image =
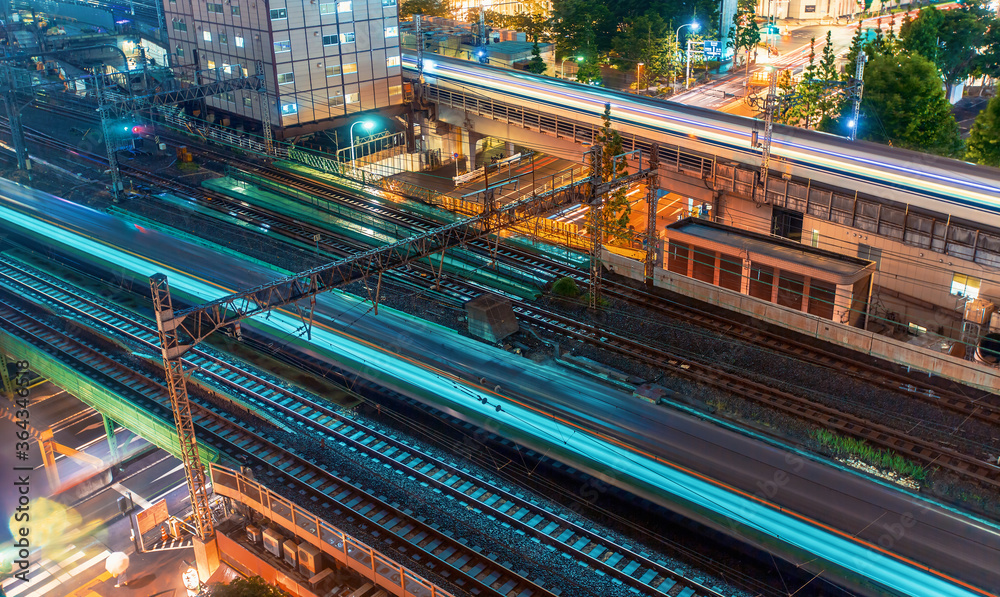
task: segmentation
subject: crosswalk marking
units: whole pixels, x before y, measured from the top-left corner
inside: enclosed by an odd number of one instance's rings
[[[50,591],[54,589],[59,585],[65,583],[93,566],[98,564],[106,559],[112,552],[105,550],[103,552],[87,561],[78,565],[70,571],[61,575],[57,578],[44,586],[24,596],[27,597],[43,597]],[[14,593],[10,593],[10,597],[14,597]]]

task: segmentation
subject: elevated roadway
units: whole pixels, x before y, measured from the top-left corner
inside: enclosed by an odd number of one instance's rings
[[[736,537],[769,550],[820,575],[816,583],[831,579],[867,594],[946,596],[1000,594],[996,564],[1000,559],[1000,533],[995,526],[962,515],[915,496],[789,452],[700,419],[637,401],[628,394],[563,370],[544,366],[386,308],[376,316],[357,317],[367,308],[354,297],[333,293],[317,297],[317,324],[309,341],[299,336],[301,323],[295,313],[280,311],[251,322],[252,332],[270,336],[289,349],[311,354],[553,456]],[[273,271],[247,261],[214,253],[36,191],[5,182],[0,189],[0,231],[22,243],[41,247],[120,274],[124,270],[139,278],[159,272],[168,273],[175,296],[203,302],[277,277]]]

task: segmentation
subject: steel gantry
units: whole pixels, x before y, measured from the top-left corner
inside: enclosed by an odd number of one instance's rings
[[[649,188],[647,202],[650,213],[647,217],[645,278],[651,283],[655,266],[656,242],[655,218],[656,214],[659,170],[659,144],[653,144],[646,159],[647,165],[643,169],[643,151],[638,149],[611,157],[615,162],[635,156],[638,169],[635,173],[618,176],[609,181],[603,181],[602,163],[603,157],[603,146],[594,143],[590,148],[591,155],[590,198],[589,202],[590,212],[589,217],[593,225],[591,230],[592,252],[590,275],[589,308],[596,309],[599,303],[602,279],[601,270],[601,260],[604,239],[603,220],[604,196],[638,181],[645,181]]]
[[[184,353],[217,330],[236,325],[241,321],[290,304],[302,321],[307,335],[311,334],[316,295],[371,276],[379,276],[386,271],[516,225],[540,214],[547,208],[548,198],[556,195],[558,188],[547,193],[530,197],[501,207],[490,206],[480,215],[417,235],[397,242],[221,298],[202,305],[178,311],[174,308],[166,275],[158,274],[151,277],[150,282],[163,363],[195,520],[199,535],[196,550],[200,573],[206,578],[218,563],[205,469],[200,459],[182,361]],[[307,301],[307,306],[300,305],[299,301]]]

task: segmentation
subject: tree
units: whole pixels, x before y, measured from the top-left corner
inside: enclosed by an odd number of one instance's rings
[[[761,39],[759,27],[756,21],[756,0],[738,0],[737,9],[733,17],[733,25],[730,29],[730,38],[727,43],[728,47],[734,48],[734,58],[742,51],[746,52],[747,85],[749,85],[749,71],[751,51],[757,46]]]
[[[446,17],[450,15],[446,0],[403,0],[399,7],[399,19],[408,19],[416,14],[439,17]]]
[[[544,74],[547,69],[547,67],[540,55],[540,47],[537,39],[533,42],[532,53],[532,57],[527,66],[528,71],[535,74]]]
[[[248,579],[238,579],[234,580],[228,584],[219,584],[214,587],[212,593],[212,597],[283,597],[283,593],[278,588],[268,584],[259,575]]]
[[[921,10],[917,18],[905,24],[901,31],[903,48],[909,51],[919,53],[933,62],[939,70],[945,82],[949,96],[954,85],[966,78],[977,69],[982,61],[980,51],[987,33],[991,19],[980,13],[975,7],[964,6],[953,10],[941,11],[933,7]]]
[[[841,94],[831,85],[840,79],[836,63],[836,55],[833,48],[832,33],[828,29],[823,50],[816,69],[818,97],[816,103],[816,124],[825,117],[832,114],[837,108]]]
[[[959,136],[958,126],[941,86],[941,80],[934,64],[919,54],[902,54],[897,56],[878,56],[869,62],[864,72],[864,92],[861,110],[861,121],[857,123],[857,138],[953,157],[962,155],[962,142]],[[850,102],[844,102],[839,117],[824,124],[824,130],[840,134],[846,132],[850,111]]]
[[[815,43],[815,37],[811,40],[809,61],[803,71],[800,82],[795,87],[792,97],[788,98],[789,106],[781,119],[788,124],[809,128],[819,123],[822,115],[823,97],[828,94],[823,83],[820,64],[816,62]]]
[[[977,116],[968,141],[968,148],[964,159],[980,164],[995,167],[1000,167],[1000,95],[992,99],[984,110]]]
[[[620,241],[628,239],[628,226],[631,209],[625,188],[621,188],[606,196],[604,202],[600,221],[596,222],[590,221],[588,214],[588,225],[592,234],[595,224],[602,230],[606,238],[612,238]],[[612,126],[610,104],[605,104],[602,127],[599,131],[595,142],[602,146],[601,163],[597,166],[600,168],[602,181],[608,182],[616,177],[627,174],[627,165],[623,159],[615,161],[614,157],[624,153],[621,136]]]
[[[651,13],[629,19],[623,23],[619,33],[612,41],[613,54],[610,61],[620,69],[625,70],[637,69],[638,63],[643,63],[643,68],[638,70],[641,74],[639,87],[646,87],[657,79],[670,73],[674,64],[675,47],[672,38],[672,32],[668,32],[668,26],[659,15]]]

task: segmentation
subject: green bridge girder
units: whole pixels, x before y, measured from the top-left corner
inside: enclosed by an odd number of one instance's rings
[[[174,422],[148,412],[118,394],[82,375],[69,366],[18,337],[0,329],[0,349],[22,360],[28,361],[31,369],[108,418],[176,457],[180,458],[179,442]],[[213,462],[220,462],[220,455],[217,449],[207,444],[199,444],[201,459]]]

